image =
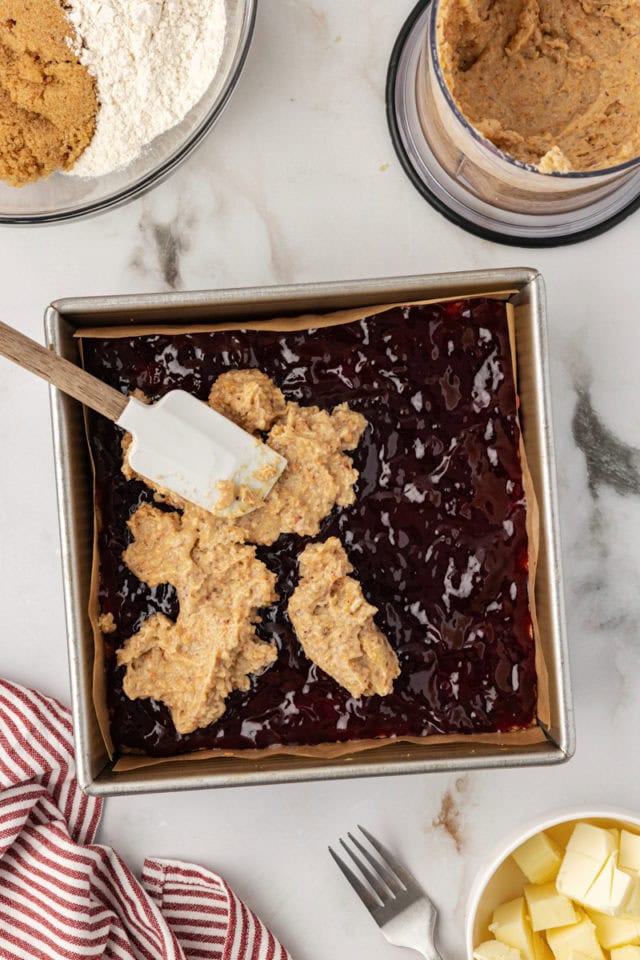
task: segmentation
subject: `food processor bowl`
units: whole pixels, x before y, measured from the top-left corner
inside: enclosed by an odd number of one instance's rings
[[[506,154],[479,133],[461,113],[445,81],[439,55],[436,30],[440,0],[420,0],[400,33],[391,58],[387,86],[387,114],[394,144],[404,168],[423,196],[449,219],[473,233],[494,241],[522,246],[550,246],[582,241],[612,227],[640,205],[640,157],[611,168],[591,172],[545,173]]]

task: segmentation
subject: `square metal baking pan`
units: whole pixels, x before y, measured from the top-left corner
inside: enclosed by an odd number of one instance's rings
[[[514,306],[518,371],[523,431],[533,480],[538,494],[541,519],[540,555],[536,591],[540,638],[549,674],[550,724],[541,724],[544,741],[529,745],[466,743],[412,745],[398,742],[335,760],[278,755],[257,761],[223,757],[198,761],[177,760],[126,772],[114,772],[100,733],[92,699],[93,637],[88,615],[92,544],[92,482],[81,405],[52,388],[51,399],[78,779],[88,793],[101,796],[144,792],[463,769],[561,763],[571,756],[575,747],[562,586],[548,374],[544,284],[538,272],[528,268],[510,269],[295,286],[59,300],[48,307],[45,317],[46,341],[60,354],[77,363],[80,355],[74,333],[80,327],[153,323],[160,325],[263,318],[414,300],[476,295],[503,290],[517,291],[509,298]]]

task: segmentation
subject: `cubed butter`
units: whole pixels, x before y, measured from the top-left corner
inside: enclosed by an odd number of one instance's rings
[[[614,872],[616,868],[616,854],[614,853],[607,860],[604,866],[587,891],[584,896],[579,899],[581,903],[599,912],[616,915],[616,912],[609,909],[609,904],[612,887]]]
[[[495,910],[492,918],[492,922],[489,928],[497,940],[520,951],[523,960],[536,960],[533,942],[533,936],[529,919],[526,914],[524,897],[520,897],[501,905]]]
[[[595,925],[589,918],[583,915],[578,923],[553,929],[547,932],[547,940],[556,960],[570,960],[571,954],[580,953],[592,960],[604,960],[604,954],[597,938]]]
[[[535,960],[554,960],[552,952],[543,936],[537,932],[533,932],[533,944]]]
[[[571,836],[556,881],[558,892],[569,898],[585,904],[587,895],[612,855],[617,852],[616,838],[611,831],[586,823],[578,823]]]
[[[615,916],[628,915],[636,916],[640,897],[637,879],[616,867],[613,875],[610,898],[610,911],[605,911]]]
[[[542,832],[532,837],[513,852],[512,857],[531,884],[541,884],[554,880],[558,873],[562,859],[562,850],[546,833]]]
[[[474,960],[521,960],[521,952],[515,948],[496,940],[490,940],[482,943],[474,949],[473,954]]]
[[[640,945],[640,924],[637,920],[610,916],[589,910],[589,916],[595,926],[598,939],[602,947],[607,950],[626,945]]]
[[[611,960],[640,960],[640,946],[632,945],[627,945],[624,946],[611,949]]]
[[[567,851],[578,853],[595,860],[603,865],[610,855],[617,850],[617,833],[586,822],[578,822],[575,827],[567,846]]]
[[[620,848],[618,865],[622,869],[640,874],[640,835],[631,832],[623,829],[620,836]]]
[[[635,885],[633,876],[617,868],[617,851],[609,857],[600,873],[582,899],[578,898],[582,904],[598,912],[614,916],[620,916],[625,912],[627,904],[633,895]]]
[[[631,875],[632,879],[632,888],[629,896],[625,904],[623,915],[637,919],[640,923],[640,876]]]
[[[579,903],[584,903],[587,895],[605,864],[577,852],[567,850],[563,859],[556,881],[557,892]]]
[[[527,885],[524,890],[527,907],[533,931],[547,930],[556,927],[570,925],[578,921],[577,915],[571,900],[557,892],[554,881],[540,885]]]

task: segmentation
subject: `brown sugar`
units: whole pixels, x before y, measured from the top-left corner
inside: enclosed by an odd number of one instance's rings
[[[13,186],[20,186],[47,176],[58,169],[69,170],[90,142],[94,133],[98,105],[95,81],[72,50],[74,31],[59,0],[0,0],[0,178]]]

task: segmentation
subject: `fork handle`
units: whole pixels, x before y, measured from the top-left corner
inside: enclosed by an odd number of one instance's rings
[[[63,392],[112,420],[117,421],[127,405],[129,398],[107,385],[72,363],[23,334],[14,328],[0,321],[0,354],[20,366],[55,386]]]
[[[435,933],[437,918],[437,912],[432,902],[424,897],[416,901],[398,915],[393,917],[382,926],[382,933],[387,940],[395,945],[404,947],[414,951],[422,956],[426,960],[443,960],[435,944]]]

